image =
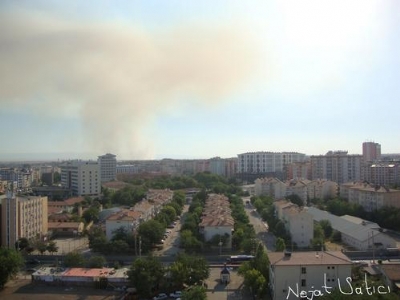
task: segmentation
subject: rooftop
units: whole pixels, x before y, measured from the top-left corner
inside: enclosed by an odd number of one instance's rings
[[[288,266],[293,266],[297,265],[301,266],[308,265],[347,265],[352,264],[351,260],[345,255],[340,251],[326,251],[318,252],[310,251],[308,252],[293,252],[289,255],[283,252],[269,252],[268,255],[271,265]]]

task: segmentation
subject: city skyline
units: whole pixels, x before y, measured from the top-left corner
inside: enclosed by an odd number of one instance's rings
[[[200,3],[148,1],[55,1],[5,1],[0,4],[0,45],[0,125],[3,131],[0,161],[46,159],[45,154],[53,155],[52,159],[96,158],[106,152],[116,154],[118,160],[139,159],[195,159],[216,157],[235,157],[241,153],[262,151],[303,153],[307,155],[320,155],[332,150],[344,150],[351,154],[362,154],[362,142],[373,141],[382,145],[382,153],[400,153],[400,144],[394,133],[400,129],[394,112],[400,108],[398,79],[400,74],[400,39],[400,4],[396,1],[311,1],[275,3],[271,1],[228,1],[204,1]]]

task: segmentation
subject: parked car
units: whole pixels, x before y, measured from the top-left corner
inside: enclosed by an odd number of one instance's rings
[[[163,293],[158,294],[157,296],[153,297],[153,300],[161,300],[166,299],[168,298],[167,294]]]
[[[28,264],[32,264],[30,265],[35,264],[40,264],[40,261],[37,259],[30,259],[29,261],[28,259],[26,263]]]
[[[182,292],[180,291],[175,291],[175,292],[170,294],[169,296],[172,298],[180,298],[182,296]]]

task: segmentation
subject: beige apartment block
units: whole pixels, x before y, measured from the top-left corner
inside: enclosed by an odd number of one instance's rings
[[[308,213],[308,207],[299,207],[289,201],[282,199],[284,200],[275,201],[274,204],[277,214],[278,218],[284,223],[286,229],[290,234],[293,242],[300,248],[305,248],[309,246],[314,234],[314,224],[312,215]]]
[[[347,287],[346,279],[351,277],[351,271],[352,263],[347,256],[340,252],[329,251],[325,252],[295,252],[291,253],[285,252],[269,252],[268,255],[270,262],[270,285],[272,300],[279,300],[288,299],[288,300],[305,298],[304,294],[300,297],[302,291],[305,291],[310,300],[313,295],[308,291],[320,291],[324,294],[327,294],[326,290],[331,292],[338,287],[339,283],[343,287]]]
[[[400,208],[400,190],[390,189],[384,186],[375,185],[369,184],[365,182],[349,182],[340,186],[340,196],[346,199],[351,203],[359,204],[367,211],[371,211],[379,209],[383,207],[391,207]]]
[[[48,215],[47,211],[48,207],[48,201],[47,197],[33,196],[25,197],[8,195],[8,197],[2,200],[2,228],[2,246],[9,248],[14,248],[16,241],[20,238],[34,239],[39,238],[44,238],[48,231]]]

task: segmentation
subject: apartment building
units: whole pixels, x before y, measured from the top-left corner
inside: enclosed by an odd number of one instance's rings
[[[302,200],[305,205],[309,199],[324,199],[336,197],[338,192],[338,184],[329,180],[313,180],[301,179],[301,178],[290,180],[283,182],[276,178],[259,178],[255,180],[254,189],[256,196],[265,195],[269,196],[275,199],[280,199],[293,194],[298,195]]]
[[[154,210],[155,214],[158,214],[163,206],[171,202],[173,198],[174,193],[172,190],[168,189],[149,189],[146,194],[146,200],[154,206]]]
[[[249,153],[238,154],[238,165],[237,172],[242,175],[247,174],[269,174],[275,177],[283,179],[286,166],[294,162],[302,162],[306,160],[306,155],[301,153],[293,152],[247,152]]]
[[[311,156],[312,176],[312,180],[319,179],[325,179],[336,182],[339,184],[351,181],[358,181],[361,179],[362,161],[362,155],[349,155],[347,151],[330,151],[325,155]]]
[[[16,190],[24,191],[31,187],[32,181],[33,179],[31,171],[26,169],[20,168],[0,168],[0,179],[7,182],[15,184],[14,188],[18,189]]]
[[[296,195],[303,201],[303,205],[307,205],[308,195],[308,185],[310,181],[306,179],[293,179],[285,182],[286,188],[286,196],[292,195]]]
[[[254,187],[255,194],[256,196],[265,195],[272,197],[273,199],[277,199],[284,198],[286,195],[286,186],[283,182],[276,178],[270,177],[266,178],[259,178],[255,180]]]
[[[204,236],[205,241],[209,241],[216,235],[227,236],[227,243],[224,245],[220,245],[220,247],[227,248],[231,249],[232,245],[232,233],[234,229],[234,221],[231,215],[231,212],[229,200],[226,196],[218,194],[210,194],[207,199],[204,207],[202,216],[201,221],[199,225],[200,231]]]
[[[364,182],[351,182],[340,185],[340,196],[345,199],[346,199],[351,203],[360,204],[367,212],[373,211],[379,209],[383,207],[391,207],[400,208],[400,190],[390,189],[384,186],[375,185]]]
[[[286,230],[290,233],[292,240],[299,248],[304,248],[309,247],[310,243],[313,238],[314,230],[314,224],[312,215],[308,214],[308,209],[305,207],[299,207],[289,201],[283,199],[274,202],[275,210],[276,208],[278,218],[282,221],[285,225]]]
[[[10,248],[14,248],[17,240],[21,238],[33,239],[36,238],[42,238],[47,234],[48,230],[47,197],[27,196],[14,196],[13,194],[9,193],[6,198],[2,199],[1,204],[1,228],[2,246]]]
[[[290,164],[287,165],[286,172],[286,178],[287,180],[303,178],[303,179],[307,179],[311,180],[312,176],[311,163],[312,162],[306,161],[302,162],[294,162]]]
[[[79,196],[98,196],[101,192],[101,188],[100,167],[98,161],[87,161],[75,160],[65,162],[60,166],[61,172],[61,181],[62,187],[66,188],[71,190],[74,195]]]
[[[111,240],[116,230],[122,228],[128,232],[132,233],[135,232],[139,225],[140,225],[142,212],[131,210],[123,210],[113,214],[107,218],[105,223],[106,225],[106,237],[108,241]]]
[[[334,251],[324,251],[322,252],[295,252],[291,253],[285,252],[269,252],[268,255],[270,261],[269,274],[271,295],[273,300],[277,300],[288,299],[288,300],[304,298],[299,292],[306,291],[307,295],[310,299],[313,295],[308,292],[318,290],[326,292],[324,287],[329,287],[329,292],[338,287],[339,281],[342,286],[345,286],[347,278],[351,277],[351,272],[352,262],[342,252]]]
[[[364,164],[363,180],[367,181],[376,185],[381,185],[392,186],[400,184],[400,162],[376,162],[374,163]]]
[[[316,179],[318,180],[313,180],[309,182],[307,186],[308,194],[308,198],[311,199],[327,199],[334,198],[338,196],[338,192],[339,186],[336,182],[324,179]]]
[[[377,143],[373,142],[364,142],[362,145],[362,154],[364,162],[370,162],[377,161],[381,159],[381,145]]]
[[[116,180],[117,166],[117,164],[116,155],[108,153],[106,154],[98,157],[98,161],[100,168],[100,174],[101,182],[107,182]]]

